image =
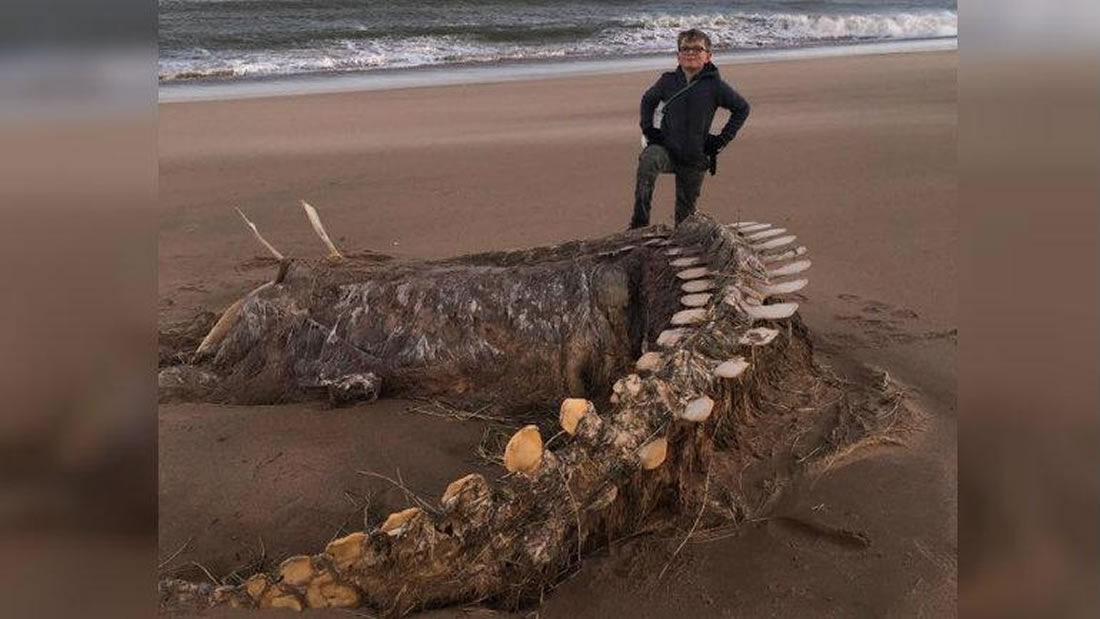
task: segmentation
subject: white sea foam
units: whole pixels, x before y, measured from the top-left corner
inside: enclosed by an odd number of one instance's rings
[[[504,61],[633,55],[669,51],[679,30],[694,27],[704,29],[714,38],[716,50],[763,49],[865,41],[884,41],[957,36],[957,12],[945,10],[907,13],[826,15],[744,13],[684,15],[639,14],[622,18],[590,37],[564,41],[497,41],[466,35],[432,35],[319,41],[314,46],[285,49],[247,49],[210,51],[199,46],[165,55],[160,62],[160,80],[171,81],[201,78],[227,78],[360,71],[385,68],[404,68],[458,64],[478,64]]]

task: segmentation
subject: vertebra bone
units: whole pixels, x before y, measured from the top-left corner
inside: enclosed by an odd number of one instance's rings
[[[750,329],[743,334],[739,340],[739,343],[746,345],[759,346],[769,344],[778,334],[780,331],[768,328],[761,327]]]
[[[533,475],[538,469],[543,454],[543,444],[537,425],[527,425],[515,433],[506,446],[504,457],[505,467],[511,472],[518,472],[528,475]]]

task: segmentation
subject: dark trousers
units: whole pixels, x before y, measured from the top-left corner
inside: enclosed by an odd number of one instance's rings
[[[676,181],[676,196],[675,219],[677,226],[695,211],[695,203],[700,193],[705,173],[705,169],[675,164],[665,148],[659,145],[648,145],[639,156],[635,194],[634,210],[630,227],[643,227],[649,225],[652,197],[657,177],[662,173],[674,173]]]

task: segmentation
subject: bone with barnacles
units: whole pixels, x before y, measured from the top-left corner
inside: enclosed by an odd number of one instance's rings
[[[396,266],[328,264],[290,273],[283,283],[250,293],[237,309],[238,318],[209,349],[211,369],[246,390],[251,383],[237,379],[237,364],[272,372],[286,389],[308,389],[348,372],[373,372],[394,384],[394,393],[473,400],[479,391],[506,395],[515,401],[520,383],[543,399],[559,398],[558,420],[566,439],[545,442],[535,424],[517,429],[503,451],[502,466],[511,474],[493,482],[472,473],[452,482],[442,495],[439,514],[416,507],[396,511],[374,528],[336,539],[316,554],[294,556],[282,563],[277,578],[257,574],[241,585],[210,588],[182,581],[162,581],[165,604],[300,608],[370,606],[390,616],[445,603],[537,594],[539,585],[574,563],[589,543],[632,532],[656,507],[674,512],[706,503],[702,482],[716,453],[716,432],[758,432],[761,428],[738,425],[739,411],[753,402],[754,378],[775,367],[812,369],[807,340],[789,304],[756,306],[714,302],[706,291],[733,289],[739,281],[756,281],[774,287],[752,244],[734,230],[696,213],[672,233],[669,240],[706,256],[707,267],[656,270],[652,304],[644,312],[630,308],[630,272],[643,273],[648,249],[626,250],[600,260],[592,258],[620,240]],[[529,360],[505,359],[487,379],[484,369],[500,346],[534,347],[551,342]],[[792,321],[782,329],[753,327],[754,312],[770,312]],[[416,316],[417,334],[394,322],[386,339],[380,322],[390,316]],[[746,518],[765,501],[755,495],[739,507]],[[495,340],[495,331],[482,331],[484,321],[512,331]],[[642,341],[655,341],[663,350],[637,354]],[[384,349],[401,361],[395,368],[380,355]],[[581,375],[603,390],[589,393]],[[682,294],[688,309],[671,309]],[[650,322],[629,327],[640,316],[654,317]],[[463,382],[462,392],[448,391],[452,382]],[[531,317],[537,306],[546,324]],[[751,349],[753,373],[743,356]],[[470,364],[452,362],[469,353]]]

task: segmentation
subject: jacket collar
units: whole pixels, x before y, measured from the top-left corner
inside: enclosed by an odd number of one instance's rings
[[[704,79],[719,77],[719,71],[716,65],[711,62],[707,62],[697,74],[694,78],[696,81]],[[677,65],[676,72],[679,77],[683,79],[686,84],[686,75],[681,67]]]

